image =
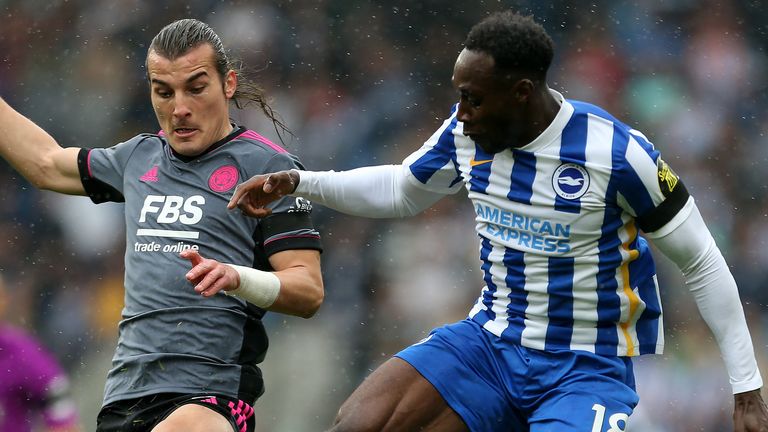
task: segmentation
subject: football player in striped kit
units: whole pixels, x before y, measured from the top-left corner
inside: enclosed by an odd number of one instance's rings
[[[265,204],[288,193],[301,196],[346,213],[369,217],[403,217],[420,212],[444,196],[466,187],[474,208],[484,286],[466,320],[435,329],[426,339],[404,350],[373,372],[341,407],[333,431],[574,431],[615,432],[628,430],[629,417],[638,402],[631,359],[638,355],[663,352],[662,310],[654,263],[645,237],[680,267],[699,309],[720,346],[735,397],[734,426],[738,432],[768,430],[768,412],[760,394],[762,383],[736,284],[695,203],[680,180],[646,136],[594,105],[567,99],[546,85],[546,74],[554,53],[552,40],[534,19],[507,11],[491,15],[472,28],[456,61],[452,81],[460,96],[449,117],[424,145],[399,165],[366,167],[344,172],[311,172],[291,170],[253,178],[240,186],[229,203],[258,218],[269,213]]]

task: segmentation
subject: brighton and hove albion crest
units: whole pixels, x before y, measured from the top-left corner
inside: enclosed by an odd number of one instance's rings
[[[566,200],[576,200],[585,194],[589,187],[590,179],[588,172],[583,166],[573,163],[562,163],[555,171],[552,178],[552,185],[557,195]]]

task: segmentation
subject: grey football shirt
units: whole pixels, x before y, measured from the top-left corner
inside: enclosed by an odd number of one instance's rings
[[[119,338],[105,390],[104,405],[114,401],[167,392],[223,395],[253,402],[263,391],[263,382],[257,364],[263,360],[268,343],[261,319],[264,311],[239,299],[221,293],[211,298],[205,298],[196,293],[185,275],[192,266],[178,255],[183,249],[196,248],[203,257],[270,271],[268,257],[276,252],[292,249],[320,249],[320,238],[310,219],[311,205],[302,199],[287,197],[273,203],[273,216],[259,220],[245,216],[238,210],[227,210],[226,205],[238,183],[258,174],[302,167],[294,156],[252,131],[237,126],[233,132],[197,157],[189,158],[176,154],[161,135],[143,134],[110,148],[81,150],[79,158],[80,173],[87,193],[94,202],[124,201],[126,230],[125,271],[125,302],[119,329]]]

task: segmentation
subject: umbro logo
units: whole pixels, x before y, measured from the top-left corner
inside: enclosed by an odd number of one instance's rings
[[[149,182],[157,182],[158,180],[158,166],[153,166],[153,167],[140,177],[140,181]]]

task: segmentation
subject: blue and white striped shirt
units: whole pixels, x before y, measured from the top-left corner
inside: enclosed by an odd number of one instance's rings
[[[549,350],[584,350],[605,355],[632,356],[663,351],[662,311],[653,260],[646,241],[638,235],[639,227],[650,232],[669,222],[686,201],[688,193],[643,134],[622,123],[600,108],[583,102],[569,101],[553,90],[562,107],[553,122],[536,140],[521,148],[489,155],[462,133],[464,125],[456,119],[456,111],[424,145],[404,161],[418,187],[441,193],[455,193],[464,185],[476,212],[476,231],[480,239],[480,261],[486,286],[468,316],[498,337],[530,348]]]

